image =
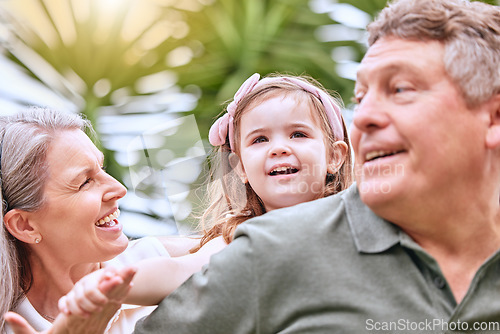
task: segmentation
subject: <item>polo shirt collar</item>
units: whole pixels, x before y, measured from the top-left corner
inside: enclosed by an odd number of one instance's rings
[[[356,247],[360,253],[379,253],[387,250],[400,242],[401,233],[404,234],[399,227],[381,218],[374,213],[361,201],[356,183],[342,194],[342,198],[345,205],[347,215],[348,223],[350,227]]]

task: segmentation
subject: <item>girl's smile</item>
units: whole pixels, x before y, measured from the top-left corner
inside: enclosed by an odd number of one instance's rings
[[[325,137],[318,121],[314,118],[312,109],[308,104],[292,94],[284,96],[270,98],[243,113],[240,128],[241,136],[240,153],[242,165],[242,173],[263,202],[267,211],[293,205],[320,197],[324,189],[328,165],[330,161],[325,144]]]

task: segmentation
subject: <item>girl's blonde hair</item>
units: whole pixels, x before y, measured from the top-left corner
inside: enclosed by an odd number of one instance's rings
[[[225,143],[215,147],[209,159],[210,171],[207,182],[206,206],[200,220],[200,229],[203,234],[199,247],[194,248],[192,252],[196,251],[209,241],[221,235],[228,244],[232,241],[235,229],[238,225],[251,218],[261,215],[266,212],[263,202],[248,183],[243,183],[233,167],[237,163],[233,160],[238,158],[239,154],[240,130],[240,124],[243,113],[256,105],[276,96],[289,95],[305,99],[313,112],[313,116],[319,123],[326,139],[327,154],[331,155],[339,153],[334,151],[334,142],[343,141],[347,144],[348,150],[343,164],[336,174],[327,174],[324,191],[318,198],[328,196],[339,192],[349,187],[353,181],[352,162],[352,155],[346,126],[342,116],[338,115],[340,117],[343,133],[334,133],[330,120],[321,101],[316,95],[306,90],[293,82],[282,80],[275,80],[261,85],[247,93],[239,100],[234,110],[233,122],[234,134],[234,143],[231,149],[229,134],[226,136]],[[292,78],[307,83],[326,94],[332,103],[340,110],[341,100],[332,96],[318,82],[311,78],[303,76],[297,77],[279,75],[272,78]]]

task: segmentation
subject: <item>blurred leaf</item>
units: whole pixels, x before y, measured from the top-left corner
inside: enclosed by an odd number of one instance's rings
[[[374,17],[386,4],[385,0],[151,0],[1,0],[0,5],[0,42],[8,57],[26,69],[28,74],[69,102],[63,105],[72,104],[92,121],[101,137],[109,173],[126,184],[130,182],[130,172],[123,157],[127,152],[122,143],[132,136],[138,136],[154,126],[187,112],[194,113],[202,138],[206,138],[208,130],[214,119],[223,109],[223,104],[232,97],[242,82],[255,72],[265,75],[274,72],[311,75],[330,90],[339,92],[346,105],[350,102],[354,84],[352,77],[353,70],[365,53],[363,37],[365,22],[352,22]],[[149,218],[165,219],[165,204],[152,199],[141,202],[143,215]],[[357,8],[362,18],[333,16],[342,4],[344,11],[347,5]],[[19,103],[34,103],[32,99],[20,99],[16,93],[12,98]],[[133,193],[130,200],[124,199],[125,203],[140,203]],[[484,0],[491,4],[499,4],[498,0]],[[180,206],[174,210],[185,212],[185,207]],[[24,86],[17,89],[22,92],[26,90]]]
[[[330,24],[331,20],[327,14],[319,14],[312,12],[307,2],[302,0],[239,0],[219,0],[206,7],[202,11],[186,13],[190,29],[188,38],[193,45],[203,45],[199,52],[193,51],[196,55],[189,64],[175,69],[179,76],[179,82],[181,86],[192,84],[201,87],[203,93],[202,100],[194,112],[203,125],[202,133],[205,137],[214,117],[221,112],[223,103],[232,97],[242,82],[255,72],[265,75],[274,72],[281,72],[295,74],[307,74],[319,80],[322,84],[330,89],[344,92],[352,90],[352,83],[339,77],[335,71],[335,63],[330,54],[334,43],[320,43],[315,35],[317,28],[324,24]]]

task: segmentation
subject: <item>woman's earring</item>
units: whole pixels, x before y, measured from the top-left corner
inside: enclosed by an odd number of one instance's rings
[[[35,240],[34,240],[36,244],[39,244],[41,242],[41,238],[35,238]]]

